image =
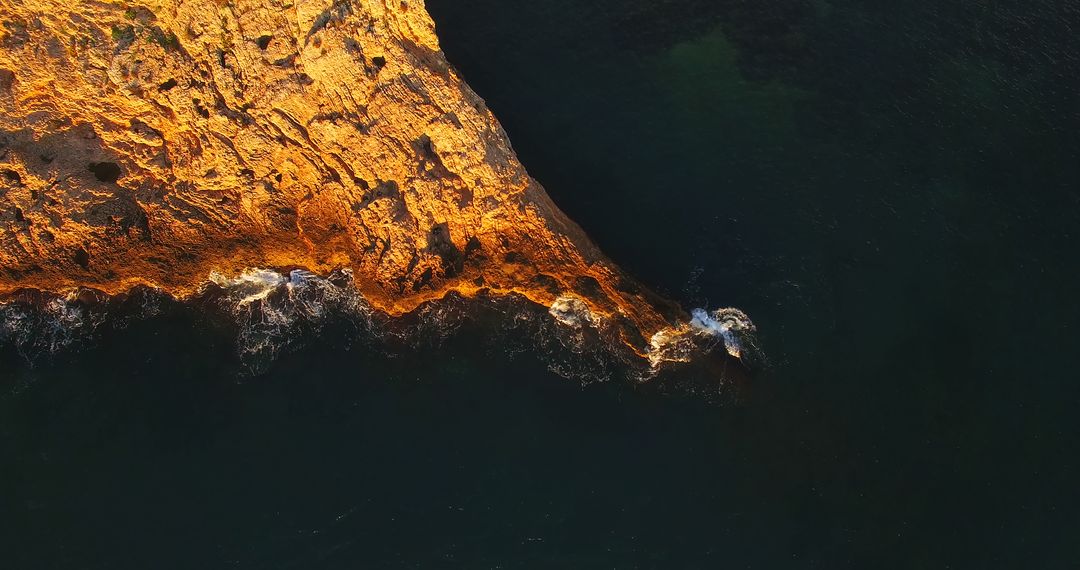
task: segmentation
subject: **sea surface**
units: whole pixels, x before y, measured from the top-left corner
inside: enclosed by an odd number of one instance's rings
[[[691,369],[642,383],[610,355],[553,324],[543,309],[496,301],[446,303],[402,323],[383,323],[331,288],[311,290],[318,306],[295,300],[278,314],[210,301],[184,305],[142,293],[101,313],[62,304],[36,315],[7,312],[0,348],[0,569],[433,568],[1070,569],[1080,567],[1080,246],[1080,3],[1070,0],[427,0],[449,59],[500,118],[527,169],[612,258],[651,287],[689,307],[736,306],[754,318],[764,360],[748,382],[733,386]]]

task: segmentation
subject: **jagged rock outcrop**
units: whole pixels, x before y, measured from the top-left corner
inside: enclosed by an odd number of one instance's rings
[[[498,121],[446,61],[423,3],[418,0],[147,0],[132,2],[35,0],[0,0],[0,295],[27,288],[57,291],[80,286],[115,293],[146,284],[181,297],[194,293],[213,271],[233,275],[249,267],[303,267],[319,273],[351,267],[358,288],[375,308],[397,315],[454,290],[464,295],[517,293],[547,306],[563,295],[576,296],[596,315],[615,316],[624,323],[624,341],[642,351],[654,333],[688,317],[628,278],[558,209],[518,162]]]

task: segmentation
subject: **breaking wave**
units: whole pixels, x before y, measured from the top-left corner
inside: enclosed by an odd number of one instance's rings
[[[722,346],[725,353],[739,361],[761,355],[753,336],[757,329],[745,313],[736,308],[721,308],[712,312],[696,307],[692,312],[690,321],[663,329],[652,336],[645,356],[648,361],[651,373],[656,373],[667,364],[691,362],[694,358],[712,352]],[[602,330],[605,326],[605,319],[593,313],[583,300],[570,296],[562,296],[552,303],[549,313],[556,321],[576,333],[574,337],[584,340],[582,331],[590,329]]]
[[[213,272],[202,296],[215,299],[218,308],[234,318],[237,329],[237,347],[240,358],[249,371],[255,373],[261,372],[274,361],[283,350],[287,350],[316,335],[331,318],[348,318],[360,322],[367,322],[372,312],[354,286],[350,270],[338,270],[324,278],[302,269],[293,269],[286,274],[266,269],[253,269],[231,279]]]
[[[563,295],[545,309],[517,296],[484,297],[465,299],[455,294],[426,304],[408,315],[392,318],[370,307],[355,287],[351,271],[340,270],[323,277],[302,269],[287,270],[253,269],[233,277],[212,273],[201,291],[190,299],[176,300],[159,291],[145,288],[112,298],[85,288],[60,296],[28,291],[0,305],[0,347],[9,346],[31,364],[61,351],[88,345],[104,328],[122,328],[134,320],[156,317],[166,305],[193,307],[223,320],[235,336],[237,358],[244,372],[254,376],[264,371],[284,352],[294,350],[315,339],[327,324],[347,325],[352,335],[387,353],[413,353],[436,347],[457,335],[467,335],[510,358],[523,353],[539,353],[552,372],[587,383],[625,376],[640,382],[650,380],[671,366],[694,361],[698,356],[721,352],[739,361],[758,351],[753,343],[754,326],[744,313],[736,309],[694,310],[690,320],[655,333],[642,354],[631,350],[621,341],[624,324],[617,318],[595,314],[583,299]]]
[[[46,299],[38,305],[23,303],[12,303],[0,304],[0,343],[11,344],[19,354],[28,360],[32,360],[44,355],[56,353],[90,337],[105,320],[105,316],[78,302],[76,295]]]

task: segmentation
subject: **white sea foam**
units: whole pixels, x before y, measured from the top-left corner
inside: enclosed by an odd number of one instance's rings
[[[579,328],[583,326],[597,326],[600,321],[599,317],[595,315],[584,301],[579,298],[571,296],[561,296],[555,300],[549,308],[549,314],[557,320],[561,324],[575,328]]]
[[[742,311],[723,308],[712,312],[695,309],[690,320],[654,334],[647,348],[647,368],[625,346],[619,317],[596,314],[584,299],[570,294],[558,298],[547,308],[548,318],[541,318],[531,303],[519,298],[464,300],[454,296],[425,305],[400,326],[374,313],[355,287],[351,273],[345,269],[323,277],[298,268],[287,273],[255,267],[233,277],[214,272],[209,275],[207,286],[196,298],[211,300],[221,312],[235,323],[238,355],[250,373],[260,373],[282,353],[315,338],[330,319],[369,339],[396,337],[415,347],[452,335],[475,315],[494,309],[499,317],[484,324],[499,323],[496,344],[501,350],[512,346],[514,334],[528,338],[517,351],[534,351],[544,356],[551,369],[561,375],[587,382],[602,380],[624,373],[644,381],[654,376],[665,363],[689,361],[723,343],[726,353],[742,359],[752,347],[754,326]],[[0,303],[0,343],[12,343],[28,360],[57,352],[92,338],[103,322],[121,329],[128,321],[157,315],[169,297],[163,293],[146,292],[145,298],[135,297],[136,311],[111,315],[108,302],[98,303],[77,290],[64,297],[45,297],[39,300]]]
[[[217,272],[210,272],[209,281],[226,290],[232,296],[237,296],[238,305],[245,306],[254,302],[263,300],[281,285],[286,282],[286,277],[275,271],[264,269],[250,269],[231,279]]]
[[[260,372],[274,360],[281,351],[296,344],[299,340],[315,336],[330,315],[349,317],[367,317],[370,311],[353,285],[351,271],[342,270],[325,277],[300,269],[294,269],[286,275],[269,269],[250,269],[235,277],[228,277],[212,272],[208,279],[224,291],[223,308],[233,315],[238,325],[238,352],[251,372]]]
[[[654,371],[665,363],[689,362],[693,355],[701,351],[691,336],[689,327],[669,327],[655,333],[651,338],[647,356],[651,367]]]
[[[549,370],[557,375],[586,384],[608,381],[619,372],[630,372],[629,368],[620,367],[617,362],[625,350],[612,328],[614,321],[592,311],[586,301],[573,295],[563,295],[556,299],[547,310],[553,320],[542,319],[534,330],[534,342],[528,347],[543,356]],[[519,309],[521,316],[514,319],[528,319],[529,309]]]
[[[700,333],[719,337],[723,340],[727,353],[736,358],[741,358],[744,350],[742,337],[756,330],[753,324],[745,313],[737,309],[731,308],[719,308],[710,315],[705,309],[695,308],[692,312],[690,326]]]
[[[666,328],[651,336],[646,357],[654,374],[664,363],[687,362],[722,342],[726,353],[741,360],[746,352],[746,343],[751,341],[755,327],[744,312],[733,308],[723,308],[710,312],[701,308],[692,310],[689,322]],[[554,320],[568,329],[571,333],[567,338],[570,348],[580,349],[586,342],[584,332],[591,329],[599,331],[604,327],[603,319],[591,311],[588,305],[578,297],[565,295],[557,298],[547,310]]]
[[[655,369],[668,362],[688,362],[697,354],[709,350],[716,341],[722,342],[727,353],[733,357],[741,359],[746,355],[746,342],[752,342],[752,335],[756,329],[745,313],[740,310],[732,308],[720,308],[711,313],[701,308],[695,308],[691,313],[691,319],[688,323],[664,329],[654,334],[650,341],[648,356],[651,366]]]
[[[330,316],[359,317],[366,323],[371,311],[354,287],[351,272],[344,270],[322,277],[299,268],[286,274],[269,269],[255,268],[230,277],[218,272],[209,273],[207,285],[196,297],[202,297],[216,288],[220,294],[211,295],[219,309],[234,320],[237,328],[237,348],[242,361],[251,371],[261,371],[284,349],[314,336]],[[37,300],[15,300],[0,304],[0,343],[9,344],[30,361],[82,344],[94,336],[100,325],[107,322],[115,328],[124,328],[133,319],[150,317],[161,312],[161,303],[168,297],[162,293],[148,292],[137,299],[138,312],[113,313],[107,299],[92,300],[92,295],[84,299],[79,289],[64,296],[43,295]]]
[[[91,310],[77,301],[77,292],[73,291],[70,295],[50,299],[37,308],[17,303],[0,304],[0,341],[11,342],[23,357],[32,360],[40,356],[56,353],[91,335],[104,320],[104,316]]]

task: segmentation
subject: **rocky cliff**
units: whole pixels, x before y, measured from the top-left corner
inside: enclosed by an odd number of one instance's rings
[[[527,174],[494,116],[446,61],[423,3],[418,0],[144,0],[137,2],[34,0],[0,0],[0,296],[26,288],[57,291],[83,286],[114,294],[144,284],[183,298],[196,292],[213,272],[233,276],[249,268],[305,268],[318,273],[351,268],[358,289],[375,308],[397,315],[446,294],[519,294],[547,307],[562,302],[621,323],[623,340],[644,356],[655,333],[690,320],[679,308],[646,291],[610,262]]]

